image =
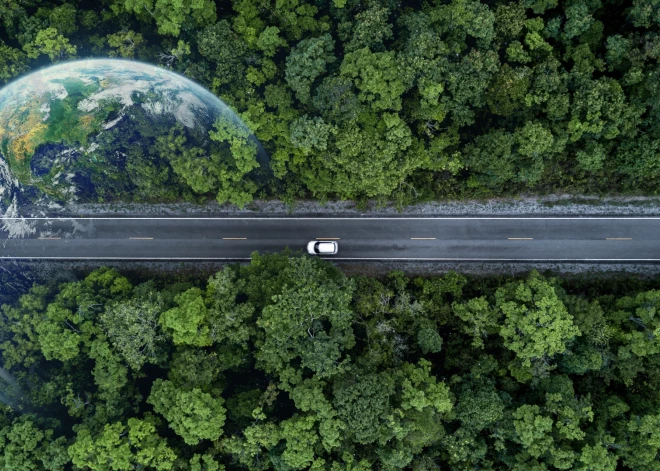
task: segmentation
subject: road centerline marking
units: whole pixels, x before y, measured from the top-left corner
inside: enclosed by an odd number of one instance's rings
[[[153,237],[129,237],[130,240],[153,240]]]
[[[223,238],[223,240],[247,240],[247,238]]]
[[[508,240],[533,240],[533,238],[515,238],[512,237],[508,238]]]

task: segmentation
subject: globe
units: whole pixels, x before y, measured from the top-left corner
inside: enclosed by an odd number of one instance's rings
[[[5,212],[22,204],[56,206],[71,201],[100,201],[128,196],[146,199],[176,197],[171,189],[179,185],[185,187],[185,181],[157,151],[158,139],[177,130],[185,147],[196,149],[197,155],[203,157],[210,145],[209,132],[217,120],[230,120],[236,127],[247,129],[228,106],[202,86],[172,71],[141,62],[117,59],[91,59],[62,63],[39,70],[14,81],[0,90],[0,201]]]

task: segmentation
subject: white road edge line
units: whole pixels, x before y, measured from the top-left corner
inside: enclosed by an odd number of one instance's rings
[[[475,261],[484,262],[488,261],[493,262],[659,262],[660,259],[581,259],[577,258],[559,259],[500,259],[478,258],[410,258],[406,257],[392,258],[353,258],[325,257],[323,258],[330,261],[337,260],[360,260],[367,261],[390,260],[429,261]],[[0,256],[0,260],[19,259],[35,260],[48,259],[73,260],[141,260],[244,260],[251,260],[251,257],[191,257],[187,258],[177,257],[166,257],[162,258],[146,257],[47,257],[37,256],[33,257],[25,256],[16,257],[6,256]]]
[[[533,240],[533,238],[508,238],[508,240]]]
[[[632,238],[606,238],[606,240],[632,240]]]
[[[660,217],[241,217],[157,217],[51,217],[6,217],[0,216],[0,219],[11,220],[102,220],[218,220],[660,220]]]
[[[223,240],[247,240],[247,238],[223,238]]]
[[[130,240],[153,240],[153,237],[129,237]]]
[[[436,240],[436,238],[410,238],[410,240]]]

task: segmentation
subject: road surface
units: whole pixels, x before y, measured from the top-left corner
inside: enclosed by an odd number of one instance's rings
[[[4,218],[0,220],[4,229],[0,234],[0,258],[9,259],[180,260],[246,260],[254,250],[263,253],[279,252],[286,247],[301,251],[309,240],[338,240],[339,254],[327,257],[336,260],[425,260],[448,261],[567,261],[660,262],[660,218],[352,218],[283,218]]]

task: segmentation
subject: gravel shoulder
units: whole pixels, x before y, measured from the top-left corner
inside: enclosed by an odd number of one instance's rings
[[[522,217],[557,216],[660,216],[660,197],[629,196],[625,197],[604,197],[564,195],[524,196],[517,198],[503,198],[480,200],[428,202],[409,206],[399,209],[392,204],[382,206],[371,200],[364,208],[359,208],[353,201],[331,201],[324,203],[303,200],[291,205],[278,200],[257,200],[242,210],[232,205],[219,205],[214,202],[199,205],[190,203],[162,204],[116,203],[109,204],[75,203],[62,207],[23,209],[20,214],[38,216],[110,216],[161,217],[165,216],[248,217],[288,216],[347,217],[377,217],[381,216],[400,217],[412,216],[416,217],[435,216],[461,217],[474,216],[517,216]]]
[[[383,277],[393,270],[401,270],[408,276],[414,277],[418,276],[427,277],[443,275],[450,271],[478,277],[501,276],[510,276],[523,277],[533,269],[549,276],[559,276],[566,278],[587,276],[591,279],[603,279],[632,276],[647,279],[657,279],[660,275],[660,265],[648,264],[639,264],[523,263],[449,263],[427,262],[375,262],[339,262],[335,264],[348,276],[361,275],[379,277]],[[33,281],[39,283],[55,283],[79,280],[95,269],[105,266],[116,268],[121,273],[142,279],[157,278],[162,276],[171,277],[181,280],[205,280],[224,267],[228,263],[209,261],[187,262],[155,261],[47,261],[43,260],[25,261],[0,260],[0,270],[18,274],[28,274]],[[250,262],[239,262],[244,265]]]

